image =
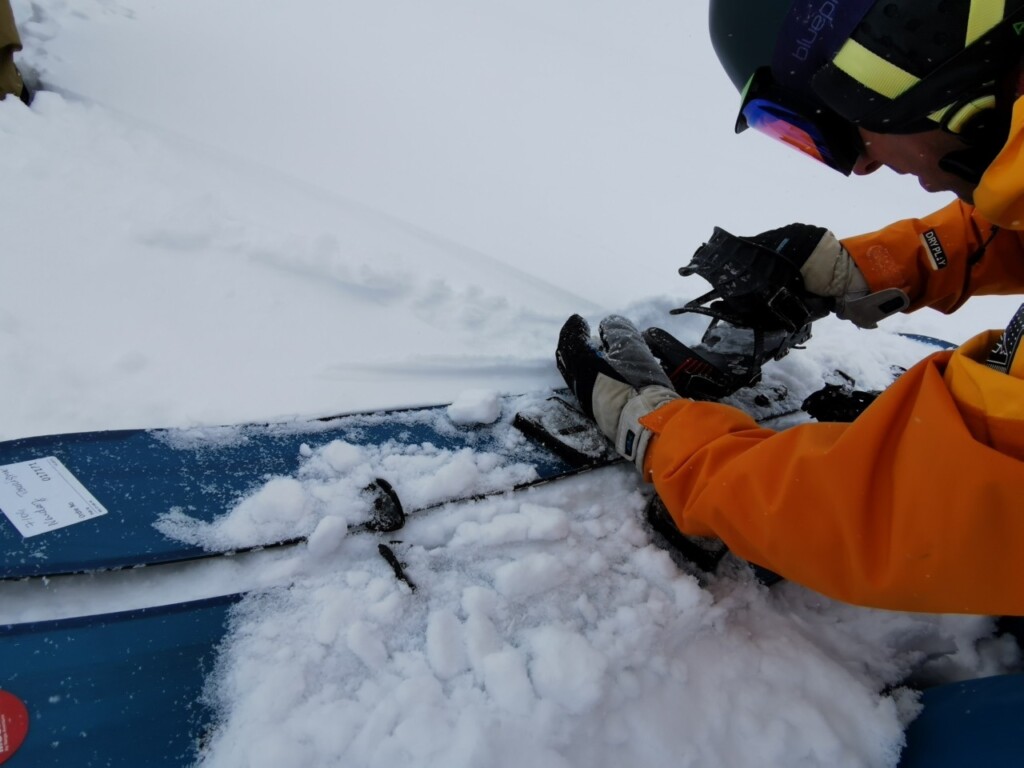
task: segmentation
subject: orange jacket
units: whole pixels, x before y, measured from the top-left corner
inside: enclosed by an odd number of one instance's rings
[[[760,427],[744,413],[724,405],[683,400],[670,403],[643,419],[656,434],[646,456],[645,470],[682,533],[720,537],[738,555],[825,594],[849,602],[885,608],[916,611],[1024,615],[1024,360],[1010,376],[983,364],[1000,331],[977,336],[955,352],[936,353],[910,369],[852,424],[809,423],[779,433]],[[874,290],[897,286],[908,292],[914,309],[925,305],[952,312],[972,293],[1024,293],[1024,99],[1016,104],[1010,140],[978,185],[976,208],[957,202],[924,219],[899,222],[879,232],[843,241]],[[967,265],[992,232],[992,221],[1001,226],[972,270]]]

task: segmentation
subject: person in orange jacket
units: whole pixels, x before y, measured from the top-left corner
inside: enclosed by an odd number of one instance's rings
[[[1024,616],[1024,352],[1017,354],[1024,331],[1024,306],[1004,330],[983,333],[952,352],[935,353],[911,369],[851,423],[810,423],[779,432],[763,428],[735,407],[680,398],[636,328],[620,317],[605,319],[596,343],[585,320],[575,315],[562,328],[556,358],[561,374],[598,426],[650,481],[683,534],[721,538],[738,556],[844,602],[898,610]],[[837,314],[868,328],[893,311],[931,307],[951,313],[973,294],[1024,293],[1024,42],[1024,0],[711,0],[711,32],[718,56],[744,97],[736,132],[753,127],[846,174],[868,174],[883,166],[916,176],[928,191],[955,191],[960,200],[925,218],[898,222],[878,232],[840,241],[827,230],[795,224],[757,237],[798,267],[808,294],[833,298]]]

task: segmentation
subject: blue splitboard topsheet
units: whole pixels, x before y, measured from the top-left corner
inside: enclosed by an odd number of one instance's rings
[[[180,604],[91,617],[49,621],[0,627],[0,691],[17,698],[28,711],[28,734],[5,763],[6,768],[180,768],[194,763],[215,716],[202,697],[206,677],[212,668],[219,643],[227,632],[228,612],[240,596],[229,596]]]
[[[907,745],[901,757],[899,768],[962,768],[966,766],[992,768],[1024,765],[1024,674],[1010,674],[949,684],[926,690],[922,696],[923,711],[910,725],[907,731]]]
[[[0,443],[0,467],[50,456],[56,457],[108,512],[103,515],[26,539],[4,515],[0,515],[0,579],[82,572],[192,559],[211,554],[203,549],[166,537],[153,526],[158,517],[174,509],[205,522],[231,510],[238,501],[262,486],[270,476],[293,476],[300,466],[302,444],[314,449],[337,439],[360,445],[381,445],[390,440],[407,445],[431,444],[439,448],[455,450],[470,447],[533,463],[540,477],[554,476],[571,468],[568,463],[524,438],[509,446],[509,413],[495,426],[458,427],[446,418],[444,406],[379,414],[353,415],[323,421],[201,430],[201,437],[188,430],[138,430],[83,433],[29,438]]]

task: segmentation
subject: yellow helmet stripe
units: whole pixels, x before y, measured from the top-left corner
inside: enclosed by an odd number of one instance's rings
[[[929,115],[929,119],[936,123],[941,124],[946,115],[950,112],[954,105],[951,104]]]
[[[1005,0],[971,0],[965,44],[965,48],[973,43],[1003,20],[1005,13]]]
[[[973,100],[965,104],[959,105],[957,113],[948,119],[946,126],[949,131],[957,134],[970,119],[981,112],[996,107],[996,98],[992,95],[986,95]],[[947,115],[956,105],[950,105],[930,115],[930,119],[940,124],[946,119]]]
[[[853,39],[847,41],[833,59],[833,64],[842,71],[868,88],[891,99],[895,99],[919,82],[919,78],[874,53]]]

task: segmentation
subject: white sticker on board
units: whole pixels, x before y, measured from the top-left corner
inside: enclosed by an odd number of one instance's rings
[[[51,456],[23,462],[0,466],[0,510],[25,538],[42,534],[104,515],[108,512],[57,458]]]

